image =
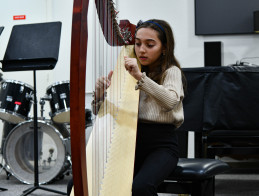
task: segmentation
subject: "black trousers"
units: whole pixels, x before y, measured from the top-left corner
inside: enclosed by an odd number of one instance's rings
[[[173,125],[159,124],[155,124],[139,123],[138,126],[135,160],[134,177],[132,189],[132,196],[157,196],[157,187],[162,183],[165,178],[169,176],[172,171],[176,168],[178,161],[179,154],[178,145],[178,139],[176,134],[174,131],[175,129]]]
[[[132,189],[132,196],[157,196],[157,187],[176,168],[178,161],[179,154],[178,149],[178,139],[176,134],[174,131],[175,127],[172,125],[160,124],[156,124],[138,123],[137,136],[134,171],[134,177]],[[73,179],[68,183],[67,190],[68,195],[70,194],[73,184]]]

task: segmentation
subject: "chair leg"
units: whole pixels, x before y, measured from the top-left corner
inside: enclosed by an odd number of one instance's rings
[[[214,196],[214,179],[212,176],[212,178],[205,180],[197,182],[195,182],[193,183],[192,194],[190,195],[195,196]]]

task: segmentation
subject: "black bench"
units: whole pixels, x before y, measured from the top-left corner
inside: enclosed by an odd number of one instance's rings
[[[230,165],[231,169],[228,173],[259,173],[259,163],[258,159],[259,149],[259,130],[211,130],[204,132],[195,134],[195,140],[202,145],[198,147],[195,153],[195,158],[207,158],[224,157],[230,157],[231,159],[225,161]]]
[[[228,164],[222,161],[214,159],[202,158],[187,158],[188,144],[188,131],[177,131],[180,153],[179,151],[180,158],[177,167],[173,173],[157,188],[159,193],[184,194],[189,194],[193,196],[214,196],[215,192],[214,184],[216,175],[223,173],[229,170],[230,168]]]
[[[223,161],[213,159],[193,158],[180,158],[178,165],[175,171],[159,186],[158,191],[160,193],[186,194],[189,194],[193,196],[214,196],[215,194],[214,181],[215,183],[215,175],[223,173],[230,169],[227,163],[221,162]]]

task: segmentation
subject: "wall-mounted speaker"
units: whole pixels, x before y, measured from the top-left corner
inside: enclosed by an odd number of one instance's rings
[[[221,66],[222,64],[222,57],[221,53],[222,43],[218,41],[216,42],[204,42],[204,66]]]
[[[255,11],[254,14],[254,31],[255,33],[259,33],[259,10],[257,11]]]

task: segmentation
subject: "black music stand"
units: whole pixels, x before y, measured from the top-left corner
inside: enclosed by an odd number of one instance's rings
[[[2,62],[2,71],[22,71],[31,70],[33,71],[34,93],[33,101],[34,109],[34,178],[35,176],[34,186],[24,191],[23,192],[22,196],[25,196],[38,189],[40,189],[64,195],[66,195],[66,193],[50,189],[40,186],[39,182],[38,159],[38,119],[37,115],[36,76],[36,70],[50,70],[54,68],[58,59],[60,41],[61,27],[61,22],[51,22],[47,23],[41,23],[20,25],[16,25],[13,27],[4,58],[1,62]]]
[[[0,187],[0,191],[4,191],[9,190],[1,187]],[[0,27],[0,36],[2,32],[3,31],[4,27]],[[3,167],[2,164],[1,166]]]

